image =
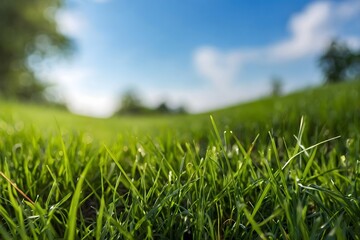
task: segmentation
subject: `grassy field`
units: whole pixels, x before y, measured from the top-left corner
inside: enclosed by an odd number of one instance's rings
[[[360,81],[300,91],[283,97],[271,97],[221,110],[195,115],[138,117],[116,117],[108,119],[95,119],[73,115],[62,110],[0,101],[0,236],[4,239],[153,239],[360,239],[360,185]]]

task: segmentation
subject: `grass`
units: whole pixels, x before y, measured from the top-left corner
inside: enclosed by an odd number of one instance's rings
[[[4,239],[148,239],[360,239],[359,175],[360,171],[360,83],[353,82],[308,90],[277,98],[269,98],[205,114],[184,116],[139,118],[114,118],[102,120],[75,116],[59,110],[6,102],[1,102],[0,125],[0,196],[0,236]]]

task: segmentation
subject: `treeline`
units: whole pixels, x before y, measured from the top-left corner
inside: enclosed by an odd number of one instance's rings
[[[186,109],[184,106],[180,106],[177,108],[170,108],[166,102],[164,102],[160,103],[157,107],[153,108],[144,105],[138,93],[134,90],[128,90],[123,94],[119,104],[119,108],[118,111],[116,111],[115,115],[149,115],[172,114],[183,114],[187,113]]]

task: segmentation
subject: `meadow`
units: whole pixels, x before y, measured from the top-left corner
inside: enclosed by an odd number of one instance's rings
[[[202,114],[188,115],[133,117],[129,116],[98,119],[73,115],[60,109],[0,100],[0,235],[2,239],[348,239],[360,239],[360,81],[355,81],[307,89],[284,96],[270,97]]]

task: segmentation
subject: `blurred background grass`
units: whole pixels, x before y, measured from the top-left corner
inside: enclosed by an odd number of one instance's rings
[[[312,132],[314,138],[309,140],[317,141],[317,135],[321,133],[324,137],[332,135],[341,135],[345,137],[351,137],[358,133],[360,114],[360,85],[359,81],[354,81],[302,90],[286,96],[266,97],[259,100],[201,114],[133,116],[117,116],[107,119],[100,119],[75,115],[64,110],[51,107],[41,106],[31,103],[25,104],[6,101],[2,100],[0,117],[7,122],[12,122],[18,127],[24,127],[39,126],[41,131],[45,134],[55,133],[60,128],[67,131],[82,133],[100,142],[111,142],[121,135],[132,134],[138,137],[144,136],[153,136],[173,133],[175,137],[190,139],[194,136],[206,136],[211,125],[209,118],[211,114],[224,130],[232,130],[240,135],[253,135],[270,131],[275,135],[287,137],[297,131],[300,118],[304,115],[309,123],[307,131]]]

